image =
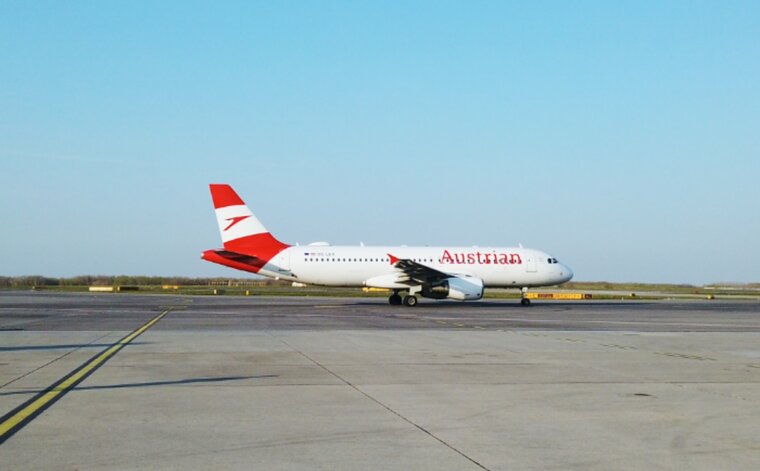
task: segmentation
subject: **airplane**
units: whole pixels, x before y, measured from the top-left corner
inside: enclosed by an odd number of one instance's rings
[[[206,250],[200,257],[206,261],[276,279],[316,285],[344,287],[366,287],[387,289],[392,293],[387,300],[393,305],[417,306],[417,296],[434,299],[449,299],[463,301],[473,301],[482,299],[485,287],[520,288],[522,305],[529,306],[528,288],[561,284],[573,278],[573,271],[566,265],[542,251],[520,247],[452,247],[362,246],[332,246],[324,241],[303,246],[286,244],[277,239],[267,230],[233,189],[228,184],[209,184],[210,190],[224,248]]]

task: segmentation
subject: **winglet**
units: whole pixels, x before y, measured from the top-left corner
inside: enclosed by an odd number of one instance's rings
[[[390,264],[393,265],[394,265],[401,260],[400,259],[389,253],[387,253],[390,259]]]

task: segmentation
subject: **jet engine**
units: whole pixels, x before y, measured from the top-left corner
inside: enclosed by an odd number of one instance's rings
[[[445,299],[445,298],[463,301],[477,300],[482,298],[484,289],[483,280],[472,277],[451,277],[428,285],[424,285],[420,295],[428,298],[437,299]]]

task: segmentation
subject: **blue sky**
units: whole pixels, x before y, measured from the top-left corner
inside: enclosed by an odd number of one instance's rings
[[[231,182],[273,234],[290,243],[327,240],[335,244],[523,245],[547,250],[574,268],[577,280],[676,282],[760,281],[760,2],[442,2],[1,2],[0,8],[0,275],[140,274],[202,276],[243,275],[199,260],[200,251],[220,245],[207,187],[208,182]]]

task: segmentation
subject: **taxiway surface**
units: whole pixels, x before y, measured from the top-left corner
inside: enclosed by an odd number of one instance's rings
[[[538,302],[526,310],[513,301],[488,301],[471,304],[423,302],[416,308],[388,306],[384,299],[357,298],[184,297],[180,296],[1,292],[0,297],[0,416],[20,408],[160,314],[167,314],[119,350],[0,444],[0,469],[402,469],[756,469],[760,464],[760,304],[756,302],[698,301],[658,302]]]

